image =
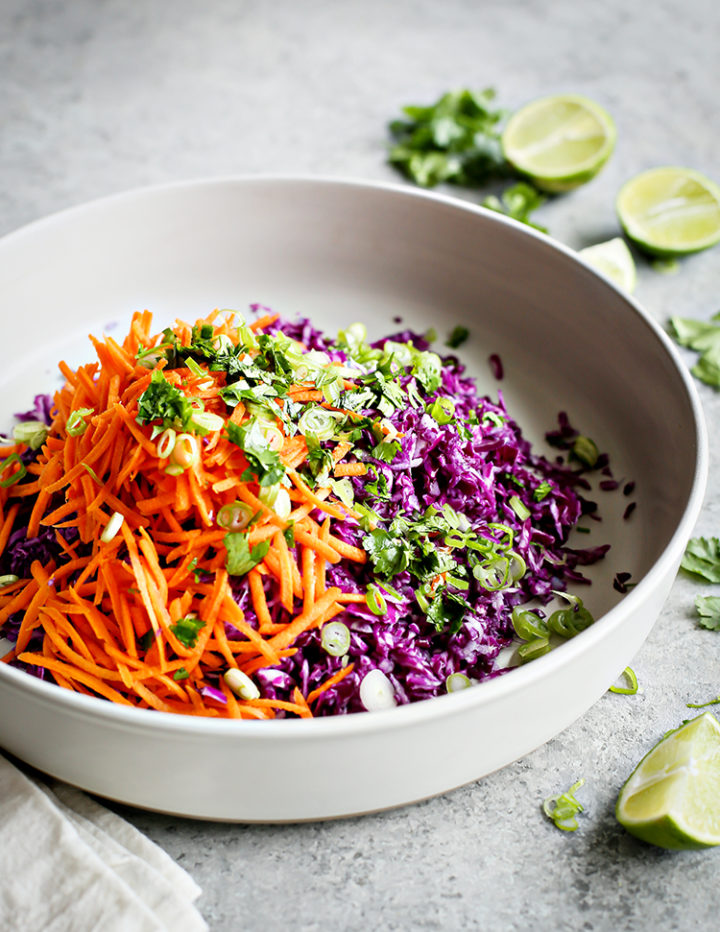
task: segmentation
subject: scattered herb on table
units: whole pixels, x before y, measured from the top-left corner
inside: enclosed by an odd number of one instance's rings
[[[709,322],[702,321],[690,318],[672,317],[670,321],[670,331],[680,345],[696,351],[701,355],[695,365],[691,368],[691,372],[701,381],[715,388],[720,388],[720,312],[716,312]]]
[[[548,199],[529,183],[521,181],[505,189],[500,196],[490,195],[483,199],[482,206],[505,215],[528,225],[544,233],[548,232],[547,228],[530,220],[531,213],[544,204]]]

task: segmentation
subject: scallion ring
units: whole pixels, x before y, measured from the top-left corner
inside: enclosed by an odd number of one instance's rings
[[[351,636],[349,628],[343,622],[331,621],[323,625],[321,632],[321,645],[327,654],[336,657],[340,657],[347,654],[351,643]]]
[[[79,436],[84,433],[88,426],[85,418],[94,413],[94,409],[90,408],[80,408],[71,412],[66,423],[66,433],[70,436]]]
[[[199,429],[204,432],[215,432],[222,429],[225,425],[225,420],[219,415],[206,411],[201,411],[193,415],[191,425]]]
[[[46,440],[49,430],[48,425],[41,421],[34,420],[22,422],[14,426],[13,431],[13,438],[16,442],[23,443],[33,450],[37,450]]]
[[[100,536],[101,542],[108,543],[114,539],[120,530],[125,520],[123,515],[115,510]]]
[[[451,423],[455,414],[455,405],[451,398],[440,396],[435,399],[432,404],[426,406],[426,412],[441,426]]]
[[[547,637],[539,637],[527,642],[526,642],[519,647],[517,653],[522,663],[528,662],[551,651],[551,646]]]
[[[369,671],[360,683],[359,693],[361,702],[367,711],[380,711],[392,708],[397,705],[393,685],[384,672],[377,668]]]
[[[236,501],[236,502],[224,505],[219,509],[216,520],[218,525],[224,529],[233,532],[243,531],[247,528],[254,514],[253,510],[250,506],[243,502]]]
[[[384,597],[376,585],[372,584],[367,587],[366,596],[366,603],[373,614],[377,616],[384,616],[387,612],[387,604]]]
[[[172,453],[175,446],[177,434],[173,428],[168,428],[162,432],[157,440],[156,446],[156,450],[158,458],[163,459],[168,458]]]
[[[320,441],[326,441],[333,438],[337,429],[337,421],[331,413],[320,407],[314,407],[306,410],[300,418],[298,424],[299,433],[303,435],[312,434]]]
[[[462,673],[452,673],[446,679],[446,689],[448,693],[458,692],[472,686],[472,681],[469,677]]]
[[[230,668],[223,674],[223,678],[229,689],[239,697],[246,700],[253,700],[260,697],[260,690],[254,681],[245,673],[236,668]]]
[[[175,445],[170,456],[171,463],[184,469],[194,466],[199,461],[199,448],[197,440],[192,434],[186,433],[177,434]]]
[[[549,637],[549,630],[546,622],[535,612],[516,606],[513,610],[511,616],[511,621],[516,634],[520,638],[525,641],[529,641],[536,638]]]
[[[23,478],[27,472],[26,468],[21,459],[20,455],[16,453],[11,453],[0,465],[0,487],[5,488],[11,487]],[[14,464],[17,464],[17,469],[11,471]]]
[[[0,576],[0,589],[11,585],[19,581],[20,577],[11,573],[6,575]]]
[[[639,687],[637,676],[632,668],[626,667],[621,674],[628,684],[626,687],[612,685],[614,686],[609,687],[609,691],[617,694],[628,695],[634,695],[638,693]]]

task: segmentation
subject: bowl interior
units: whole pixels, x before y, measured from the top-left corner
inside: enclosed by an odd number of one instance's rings
[[[5,310],[5,346],[14,348],[0,378],[0,426],[8,428],[14,412],[29,406],[35,393],[58,387],[57,360],[77,364],[92,358],[86,334],[124,328],[134,310],[147,308],[154,312],[159,329],[175,316],[193,320],[217,306],[245,310],[252,301],[268,305],[284,316],[304,315],[331,332],[360,319],[374,337],[407,326],[420,331],[435,327],[440,352],[447,334],[457,323],[469,327],[471,337],[458,353],[487,395],[502,391],[509,410],[539,451],[550,452],[543,435],[556,426],[558,411],[566,411],[574,425],[609,455],[615,479],[636,484],[632,493],[597,491],[602,520],[589,522],[590,534],[575,535],[574,546],[611,543],[609,556],[590,572],[595,584],[582,596],[597,618],[622,598],[612,585],[613,575],[622,570],[639,582],[664,551],[683,517],[697,475],[698,421],[686,380],[663,336],[634,303],[559,245],[497,215],[447,199],[395,187],[336,181],[267,178],[211,181],[136,192],[60,214],[0,241],[0,300]],[[497,382],[487,361],[494,352],[501,357],[505,377]],[[626,521],[623,514],[631,500],[638,506]]]

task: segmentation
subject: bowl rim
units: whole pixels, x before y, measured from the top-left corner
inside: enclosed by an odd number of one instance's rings
[[[244,737],[264,741],[281,738],[307,742],[338,733],[353,737],[411,726],[460,714],[474,707],[499,703],[509,694],[529,688],[589,651],[612,630],[622,625],[679,560],[703,504],[708,472],[708,438],[704,415],[696,385],[671,339],[639,302],[566,245],[526,225],[457,196],[383,180],[305,173],[259,173],[199,177],[134,187],[72,205],[33,220],[0,237],[0,263],[5,249],[13,247],[24,239],[95,212],[100,212],[123,203],[226,186],[305,185],[384,193],[482,217],[485,221],[508,226],[517,234],[533,239],[551,253],[558,253],[602,282],[619,296],[662,346],[683,386],[692,415],[695,462],[691,486],[679,521],[665,548],[639,582],[622,600],[576,637],[529,664],[516,667],[473,688],[427,699],[370,714],[360,713],[304,719],[244,720],[161,713],[156,710],[121,706],[101,698],[71,692],[0,662],[0,692],[7,686],[36,700],[77,715],[116,725],[210,739],[223,736]]]

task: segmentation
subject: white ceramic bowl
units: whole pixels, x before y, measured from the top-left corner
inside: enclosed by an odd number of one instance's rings
[[[663,605],[702,502],[707,468],[705,431],[694,387],[668,339],[637,304],[565,248],[531,229],[460,201],[393,185],[300,178],[248,178],[203,181],[117,195],[34,223],[0,241],[0,296],[6,352],[1,379],[0,423],[4,428],[37,391],[54,388],[57,360],[77,363],[89,358],[86,336],[147,307],[162,318],[201,316],[216,306],[242,309],[256,300],[288,316],[304,314],[331,331],[361,319],[375,336],[392,330],[394,315],[418,330],[434,325],[442,338],[456,323],[468,325],[472,337],[460,352],[485,393],[497,393],[486,357],[498,352],[506,370],[501,386],[510,410],[539,448],[561,409],[611,457],[615,475],[635,482],[637,507],[629,521],[621,517],[628,500],[618,493],[599,493],[604,521],[596,526],[590,542],[613,545],[582,595],[598,620],[591,628],[544,657],[473,689],[393,710],[326,719],[259,722],[202,720],[122,707],[67,691],[0,664],[0,745],[45,772],[101,795],[138,806],[196,817],[246,821],[300,820],[341,816],[405,804],[467,783],[528,753],[567,726],[599,698],[639,649]],[[637,586],[623,597],[610,584],[616,571],[630,571]]]

